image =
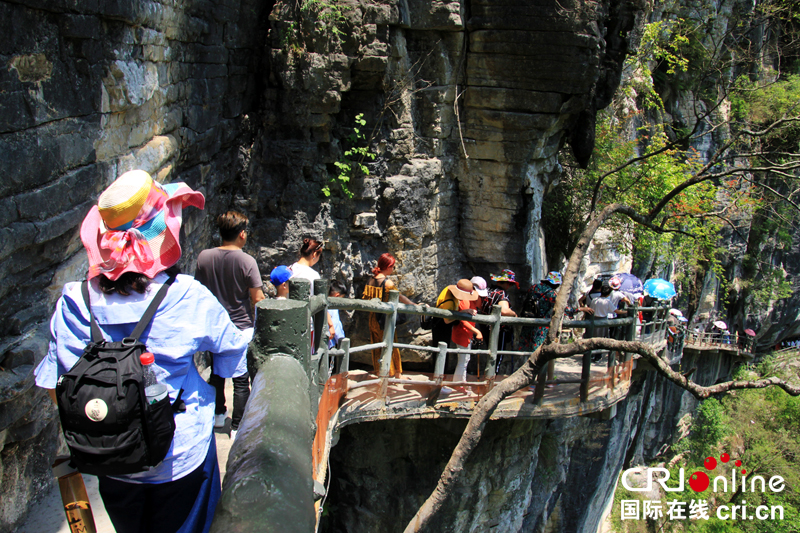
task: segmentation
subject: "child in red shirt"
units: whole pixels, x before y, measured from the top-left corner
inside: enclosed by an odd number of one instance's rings
[[[482,333],[476,328],[474,323],[466,320],[461,320],[452,328],[451,341],[460,348],[470,349],[473,334],[480,340],[482,339]],[[455,381],[466,381],[466,369],[470,358],[470,354],[458,353],[458,360],[453,379]],[[481,299],[480,296],[477,300],[471,301],[463,300],[459,301],[459,311],[476,310],[471,312],[474,315],[479,307]]]

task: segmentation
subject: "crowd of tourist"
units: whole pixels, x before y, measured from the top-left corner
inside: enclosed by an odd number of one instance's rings
[[[169,288],[141,339],[154,356],[153,373],[165,385],[175,412],[174,440],[165,458],[154,467],[133,474],[100,476],[100,493],[117,532],[207,532],[221,491],[213,428],[227,423],[224,380],[232,377],[234,391],[230,438],[235,438],[249,393],[250,380],[245,357],[253,333],[256,303],[265,298],[260,272],[254,258],[243,251],[251,230],[246,216],[232,210],[216,218],[222,245],[199,253],[195,277],[178,274],[176,265],[181,256],[179,237],[184,204],[203,209],[205,197],[182,183],[160,185],[141,169],[124,173],[103,192],[81,226],[81,238],[89,259],[88,283],[66,283],[51,321],[52,340],[47,354],[35,372],[37,385],[48,390],[53,400],[60,377],[78,361],[97,326],[108,343],[126,339],[162,285]],[[471,315],[488,314],[498,305],[502,317],[550,318],[562,278],[560,272],[551,272],[524,293],[519,314],[511,306],[511,292],[520,288],[514,272],[508,269],[489,275],[491,286],[481,276],[458,280],[442,289],[434,304],[437,308]],[[457,384],[467,383],[470,355],[462,350],[479,347],[490,333],[488,327],[467,319],[432,319],[430,326],[433,346],[443,342],[457,352],[445,369]],[[323,243],[311,237],[303,239],[296,263],[274,267],[269,277],[278,300],[289,297],[289,280],[297,278],[312,281],[321,278],[315,267],[323,254]],[[619,280],[596,281],[576,308],[566,308],[567,315],[614,317],[620,315],[632,299],[619,291]],[[387,301],[389,291],[399,289],[393,279],[396,259],[386,252],[378,258],[360,297]],[[498,350],[535,351],[546,340],[547,326],[524,326],[515,345],[511,327],[500,327]],[[345,336],[338,310],[327,310],[329,347],[335,346]],[[383,341],[386,314],[371,313],[367,324],[372,344]],[[197,352],[207,352],[213,369],[207,384],[200,374],[192,357]],[[393,349],[389,374],[402,377],[403,368],[399,350]],[[336,280],[330,285],[329,296],[342,297],[350,291]],[[509,373],[524,362],[498,358],[497,365]],[[379,372],[381,349],[372,350],[373,371]],[[400,303],[419,305],[400,294]],[[92,413],[103,418],[102,409],[93,408]]]

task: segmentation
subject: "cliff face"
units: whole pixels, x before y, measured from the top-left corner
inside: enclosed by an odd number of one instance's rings
[[[440,288],[460,278],[514,269],[524,285],[548,270],[540,221],[543,197],[560,172],[557,154],[568,142],[581,163],[592,151],[595,112],[608,104],[616,88],[632,31],[645,12],[644,1],[577,2],[548,0],[341,0],[326,7],[314,2],[237,0],[50,1],[0,1],[0,60],[0,157],[4,170],[0,193],[0,440],[2,448],[1,529],[13,526],[49,478],[48,463],[56,447],[58,428],[53,407],[33,382],[32,370],[48,350],[47,319],[64,283],[83,278],[87,263],[78,236],[79,224],[104,187],[128,168],[144,168],[162,181],[183,181],[207,194],[206,210],[185,212],[182,267],[191,273],[198,251],[214,244],[213,216],[232,206],[249,214],[253,225],[250,252],[257,257],[262,273],[295,260],[301,237],[310,234],[326,241],[322,276],[344,280],[357,297],[371,261],[387,250],[397,255],[400,289],[417,300],[432,302]],[[566,524],[592,524],[611,489],[605,473],[619,466],[635,427],[655,437],[637,443],[639,456],[650,457],[656,442],[668,441],[671,416],[650,400],[646,379],[639,397],[627,401],[624,415],[605,423],[586,420],[506,423],[491,440],[502,452],[495,458],[486,448],[487,469],[474,475],[490,511],[460,518],[467,529],[495,523],[539,526],[562,514]],[[398,433],[423,456],[441,462],[461,423],[415,423],[383,430],[376,425],[347,428],[341,438],[367,450],[358,432]],[[356,175],[347,184],[352,198],[334,180],[360,113],[366,122],[355,145],[369,148],[368,175]],[[613,271],[624,259],[602,243],[593,253],[588,271]],[[401,508],[410,513],[426,489],[415,487]],[[513,465],[522,456],[529,464],[489,474],[489,464]],[[457,510],[484,499],[465,490]],[[431,432],[447,436],[442,442],[419,443]],[[591,476],[592,496],[579,496]],[[653,427],[635,417],[649,411]],[[585,514],[561,513],[581,504]],[[348,333],[358,333],[358,319],[349,325]]]
[[[64,283],[84,278],[87,264],[78,233],[80,223],[99,193],[119,174],[133,168],[143,168],[162,181],[185,181],[207,193],[210,213],[230,204],[230,194],[223,185],[235,181],[239,168],[239,146],[248,141],[246,114],[256,108],[258,60],[268,6],[258,1],[223,2],[150,0],[100,2],[98,1],[0,2],[0,159],[4,173],[0,185],[0,398],[0,498],[0,531],[12,530],[26,510],[26,504],[52,483],[50,468],[60,434],[55,410],[45,392],[33,386],[33,369],[47,351],[49,334],[46,322]],[[210,222],[197,210],[186,210],[184,252],[188,264],[208,242]]]
[[[462,479],[432,530],[437,531],[559,532],[596,531],[613,496],[618,473],[631,465],[653,460],[664,447],[672,443],[685,416],[693,411],[697,403],[689,394],[649,372],[637,370],[629,397],[617,405],[617,415],[608,420],[579,417],[550,420],[497,420],[489,422],[481,442],[466,464]],[[330,488],[322,532],[401,531],[433,489],[465,426],[464,420],[403,420],[357,424],[343,429],[331,453]],[[694,376],[699,384],[709,385],[730,375],[730,361],[713,356],[685,356],[684,367],[698,367]]]

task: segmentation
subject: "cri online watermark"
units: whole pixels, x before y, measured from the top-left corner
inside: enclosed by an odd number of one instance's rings
[[[746,493],[767,493],[767,488],[774,493],[782,492],[785,488],[784,479],[780,476],[772,476],[768,481],[762,476],[756,475],[748,479],[740,460],[736,460],[730,472],[730,479],[724,475],[718,475],[711,481],[705,471],[696,471],[690,476],[689,487],[696,492],[703,492],[711,486],[714,493],[723,492],[741,493],[744,499]],[[710,505],[706,499],[690,500],[687,513],[687,502],[677,500],[665,501],[666,509],[660,500],[621,500],[621,520],[658,519],[663,518],[665,514],[671,520],[709,520]],[[721,520],[784,520],[784,511],[781,505],[770,506],[760,505],[754,508],[747,506],[746,500],[742,499],[740,505],[721,505],[716,508],[716,517]],[[633,473],[638,473],[640,469],[629,469],[623,472],[621,480],[622,484],[629,492],[650,492],[653,488],[653,482],[658,483],[665,492],[683,492],[685,488],[684,479],[684,469],[680,467],[677,483],[672,482],[673,486],[669,486],[670,472],[665,468],[645,468],[646,482],[645,487],[635,487],[630,485],[628,477]],[[705,469],[712,471],[717,468],[717,460],[713,457],[707,457],[704,463]],[[721,463],[728,463],[731,457],[724,452],[720,457]]]

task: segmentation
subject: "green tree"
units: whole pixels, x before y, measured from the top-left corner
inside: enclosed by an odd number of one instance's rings
[[[573,288],[588,247],[599,227],[625,216],[640,231],[649,230],[655,235],[674,233],[693,237],[691,224],[714,219],[726,221],[728,212],[718,210],[704,211],[710,184],[716,194],[727,194],[737,206],[754,200],[753,190],[783,198],[790,198],[769,186],[769,180],[780,176],[787,182],[796,182],[795,173],[800,166],[800,152],[784,152],[779,160],[761,140],[775,134],[780,135],[800,121],[800,112],[782,116],[765,125],[738,119],[726,110],[738,85],[727,83],[741,72],[757,71],[755,79],[770,79],[763,71],[762,51],[754,51],[748,35],[769,23],[784,24],[784,20],[772,21],[765,8],[782,2],[763,2],[750,13],[744,13],[731,30],[713,43],[706,42],[711,32],[703,33],[703,29],[714,24],[713,20],[690,20],[682,24],[681,34],[687,35],[688,42],[669,45],[678,56],[697,55],[697,61],[687,62],[696,71],[674,76],[673,82],[692,92],[694,105],[690,117],[684,121],[655,128],[644,146],[638,146],[635,157],[622,157],[618,163],[586,179],[591,186],[582,189],[589,201],[576,226],[562,285],[569,289]],[[604,338],[578,339],[568,344],[561,344],[559,339],[570,290],[561,290],[557,296],[545,343],[534,352],[516,372],[494,386],[478,403],[434,490],[409,523],[405,531],[425,531],[457,483],[493,412],[503,399],[533,382],[546,368],[549,361],[599,348],[638,354],[664,378],[701,399],[742,390],[778,387],[794,396],[800,396],[800,388],[780,376],[752,376],[704,387],[675,371],[645,343]],[[715,148],[694,160],[687,150],[694,142],[715,137]],[[667,73],[663,61],[649,71]],[[653,195],[649,187],[662,187]],[[653,165],[657,170],[643,171]],[[778,72],[772,79],[781,79]]]

